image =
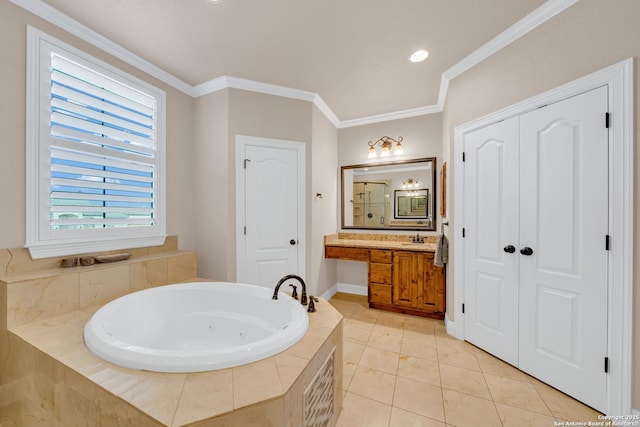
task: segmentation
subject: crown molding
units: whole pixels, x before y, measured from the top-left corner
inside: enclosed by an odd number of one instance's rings
[[[229,87],[227,79],[227,76],[223,76],[216,78],[197,85],[192,87],[191,96],[196,98],[207,94],[212,93],[225,89]]]
[[[444,108],[449,82],[455,78],[515,41],[579,1],[577,0],[548,0],[548,1],[467,56],[446,71],[442,74],[440,90],[438,100],[438,105]]]
[[[336,128],[345,128],[436,113],[443,111],[450,81],[505,47],[577,2],[579,0],[549,0],[541,6],[442,73],[437,104],[365,117],[341,121],[317,93],[256,81],[227,76],[222,76],[197,85],[192,86],[124,48],[54,8],[41,0],[9,0],[13,3],[80,38],[184,93],[193,97],[198,97],[227,88],[233,88],[311,102],[319,109]]]
[[[346,128],[394,120],[419,116],[442,112],[442,108],[438,104],[434,105],[420,107],[404,110],[359,118],[341,121],[338,128]]]
[[[313,103],[325,116],[334,126],[334,127],[339,128],[341,123],[340,119],[338,118],[320,96],[320,95],[316,93],[314,98]]]
[[[139,69],[172,87],[186,94],[191,95],[193,90],[192,86],[121,46],[68,16],[41,0],[10,0],[10,1],[37,16],[47,21],[125,62]]]

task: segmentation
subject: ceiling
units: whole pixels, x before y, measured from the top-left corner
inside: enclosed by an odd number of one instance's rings
[[[319,94],[336,116],[343,121],[428,106],[437,104],[442,74],[480,47],[543,4],[545,0],[226,0],[219,5],[203,0],[44,0],[51,6],[167,72],[193,86],[224,76],[228,76],[284,86]],[[407,61],[410,54],[417,49],[429,50],[427,61],[416,64]]]

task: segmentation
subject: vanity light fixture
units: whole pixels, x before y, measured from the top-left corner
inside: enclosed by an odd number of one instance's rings
[[[429,54],[428,51],[424,50],[417,50],[410,56],[409,60],[414,63],[418,63],[423,61],[427,58]]]
[[[419,186],[419,182],[417,179],[411,178],[409,178],[405,181],[403,181],[402,186],[403,189],[412,188],[416,188]]]
[[[379,145],[381,149],[380,152],[380,157],[389,157],[393,148],[393,155],[398,155],[403,153],[403,148],[401,144],[403,138],[401,135],[397,140],[386,136],[384,136],[374,142],[370,141],[368,142],[369,148],[368,158],[371,159],[376,158],[378,155],[376,150],[376,146]],[[396,143],[394,147],[392,143]]]

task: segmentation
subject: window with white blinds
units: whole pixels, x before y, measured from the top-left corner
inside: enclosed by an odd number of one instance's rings
[[[37,115],[27,124],[28,150],[28,190],[36,192],[27,198],[27,214],[28,218],[27,245],[32,253],[48,256],[160,244],[159,239],[164,237],[163,180],[164,92],[42,33],[30,27],[28,48],[38,48],[29,57],[37,62],[37,78],[33,78],[28,91],[28,102],[33,102],[29,109]],[[30,134],[30,125],[37,129],[36,135]]]

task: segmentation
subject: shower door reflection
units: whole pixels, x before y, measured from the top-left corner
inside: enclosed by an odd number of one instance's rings
[[[354,181],[353,186],[353,226],[384,226],[388,224],[389,213],[390,209],[390,183],[387,181]]]

